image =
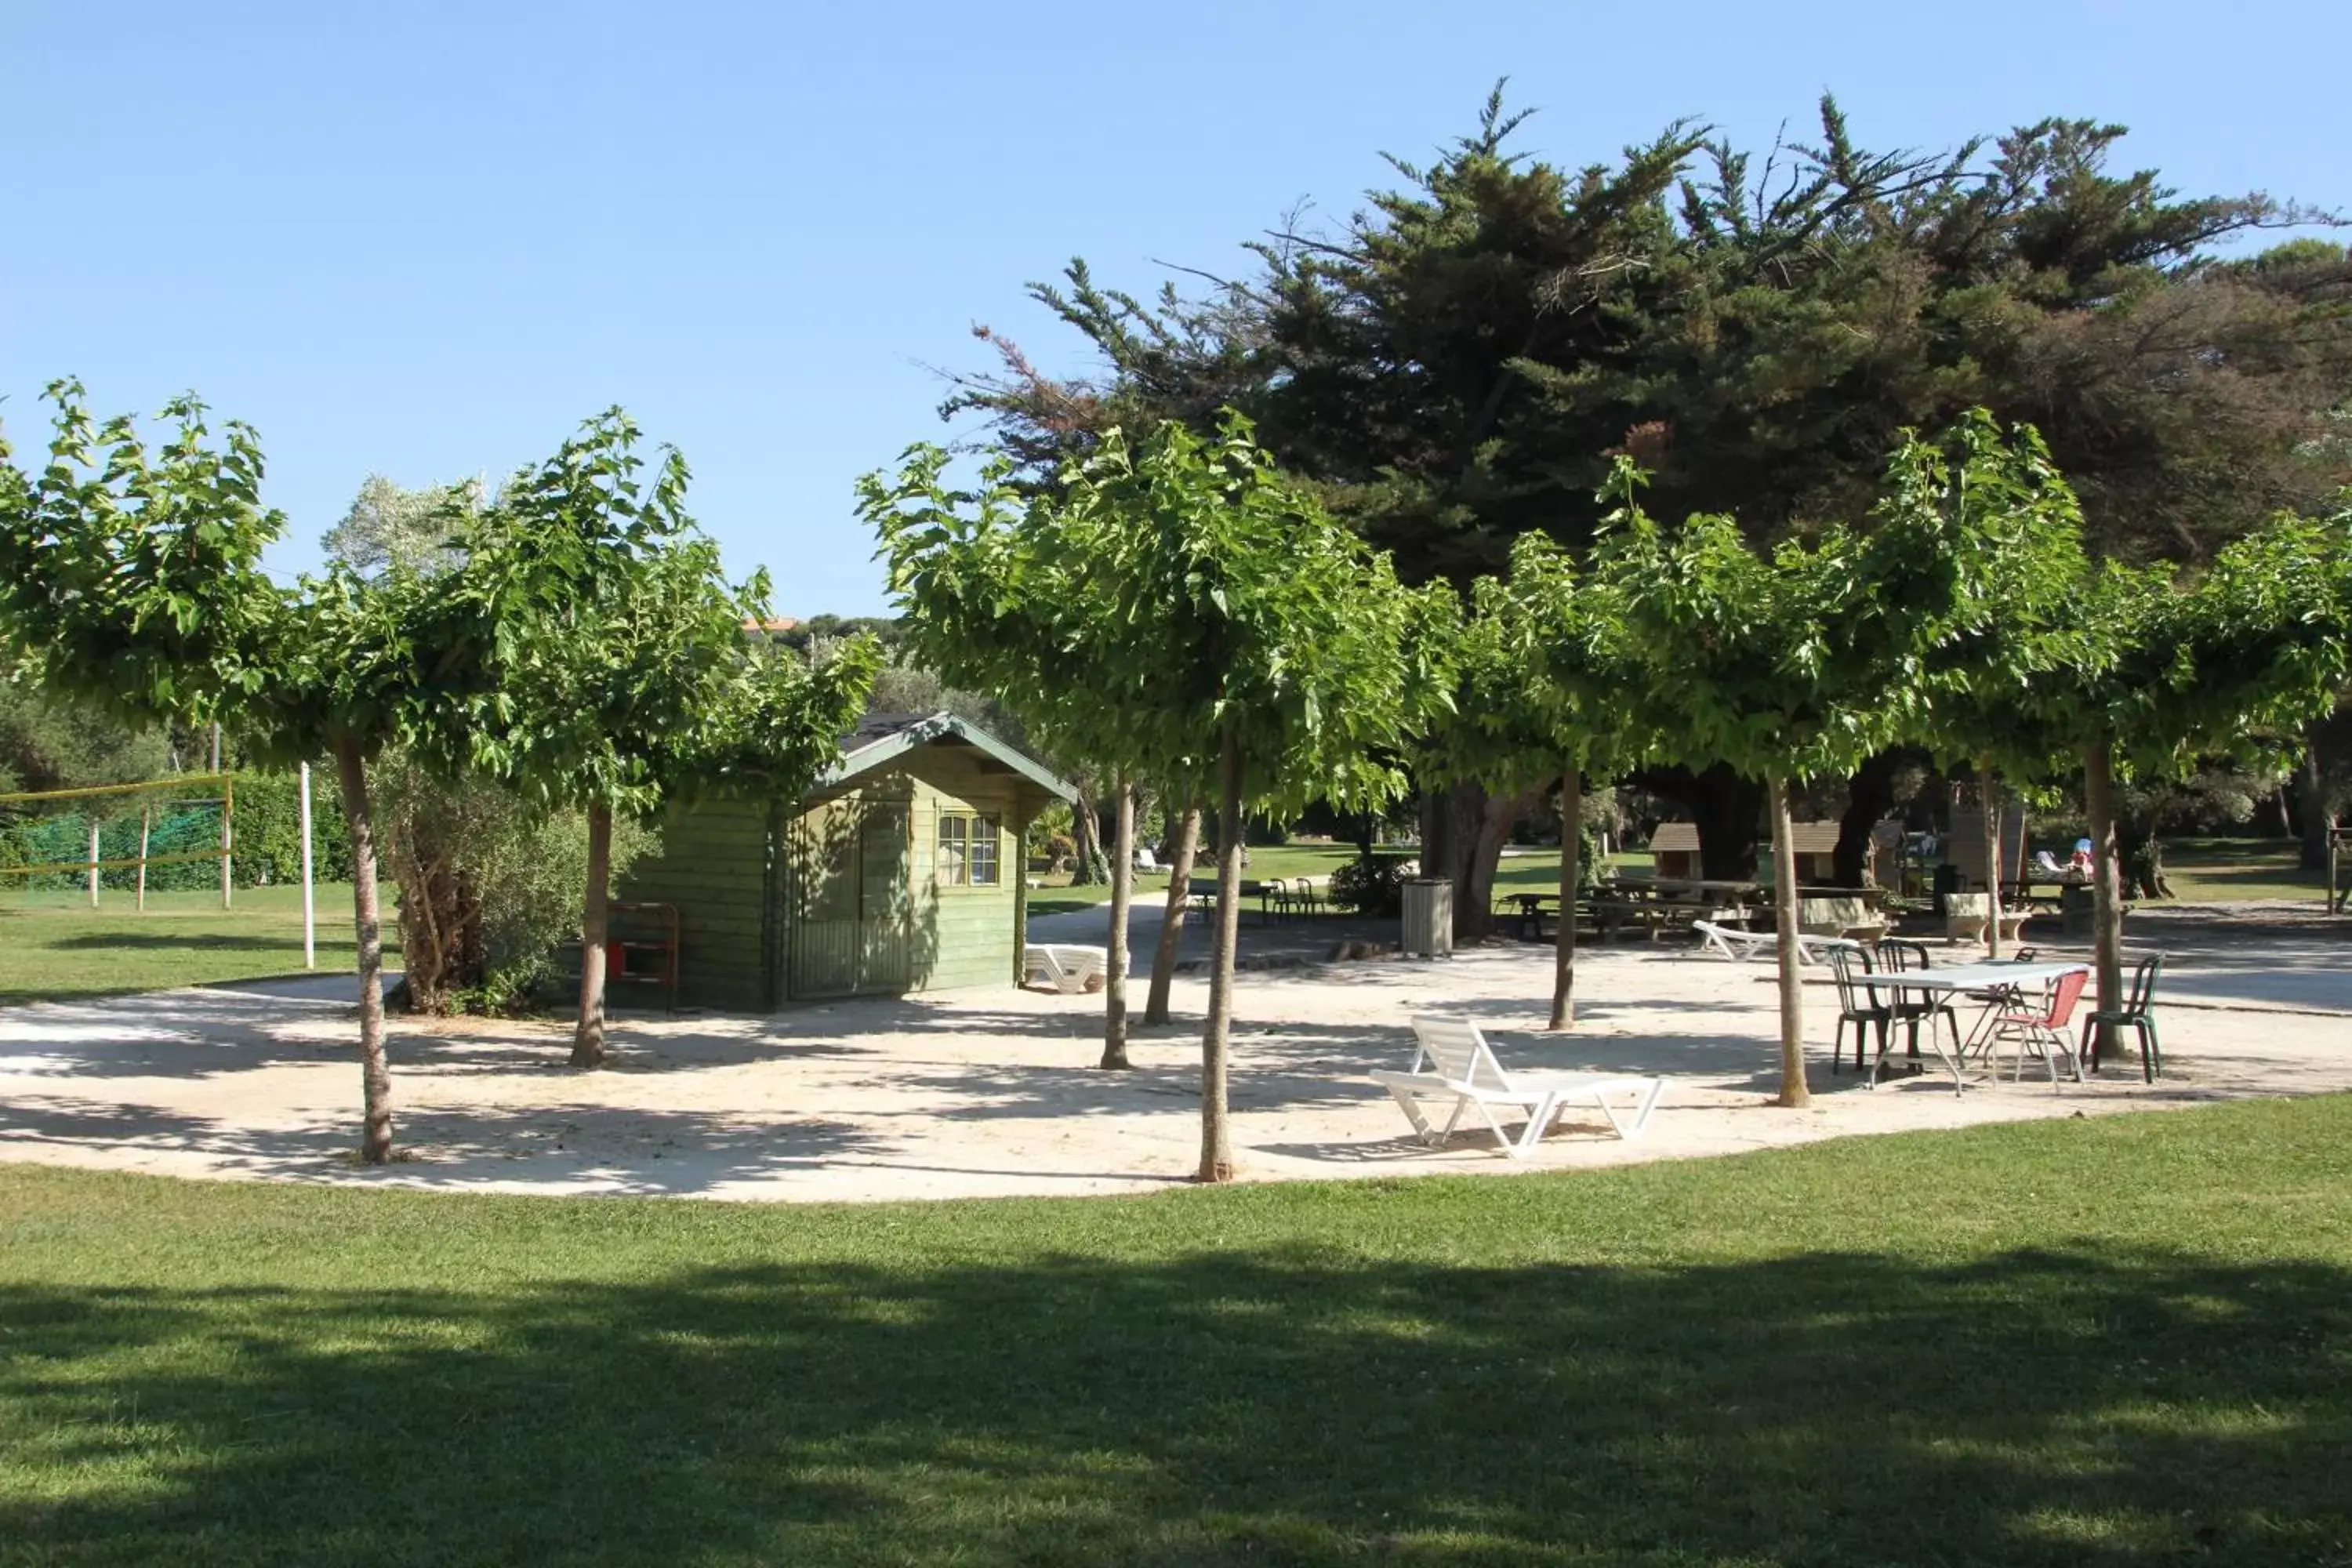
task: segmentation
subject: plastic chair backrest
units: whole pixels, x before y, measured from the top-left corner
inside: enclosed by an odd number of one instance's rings
[[[1869,973],[1874,971],[1868,951],[1857,945],[1829,948],[1828,955],[1843,1011],[1848,1013],[1867,1012],[1877,1004],[1874,993],[1864,994],[1867,989],[1855,984],[1854,973]]]
[[[1878,944],[1879,957],[1884,961],[1883,967],[1890,972],[1906,973],[1928,969],[1932,963],[1931,955],[1924,944],[1912,941],[1882,939]]]
[[[2090,977],[2086,971],[2075,970],[2062,975],[2051,990],[2049,1009],[2045,1021],[2049,1027],[2063,1028],[2069,1021],[2073,1011],[2087,984]]]
[[[1411,1020],[1422,1052],[1426,1058],[1431,1070],[1447,1079],[1495,1089],[1508,1088],[1507,1079],[1476,1026],[1468,1020],[1420,1015]]]
[[[2164,955],[2158,953],[2142,960],[2136,968],[2126,1010],[2130,1016],[2145,1016],[2152,1005],[2154,993],[2161,973]]]

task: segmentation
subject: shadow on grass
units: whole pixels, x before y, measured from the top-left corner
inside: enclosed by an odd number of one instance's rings
[[[115,951],[131,952],[184,951],[194,952],[284,952],[299,954],[301,948],[299,934],[262,935],[237,933],[196,933],[109,931],[66,937],[46,944],[55,951],[80,952]]]
[[[720,1267],[623,1283],[526,1282],[500,1292],[0,1287],[0,1375],[18,1470],[62,1484],[0,1489],[0,1554],[79,1563],[778,1562],[782,1563],[1940,1563],[2343,1562],[2352,1522],[2345,1465],[2352,1430],[2352,1272],[2321,1264],[2233,1267],[2116,1247],[2012,1251],[1950,1267],[1865,1253],[1679,1268],[1438,1268],[1299,1247],[1143,1261]]]

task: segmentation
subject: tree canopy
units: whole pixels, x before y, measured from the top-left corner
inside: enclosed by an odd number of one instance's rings
[[[429,639],[444,657],[443,710],[425,735],[448,769],[499,780],[549,805],[584,809],[591,824],[582,1000],[573,1063],[592,1067],[603,1061],[603,978],[606,860],[614,813],[646,816],[675,799],[709,789],[797,796],[830,760],[858,714],[878,653],[861,638],[814,667],[755,633],[771,619],[765,574],[734,585],[724,576],[717,547],[685,510],[689,469],[676,449],[663,451],[648,475],[636,425],[616,407],[589,421],[549,459],[517,475],[486,503],[454,509],[447,549],[457,563],[436,578],[425,616]]]
[[[1313,797],[1369,804],[1390,798],[1407,783],[1397,761],[1409,736],[1450,693],[1451,595],[1402,588],[1389,560],[1367,548],[1275,468],[1243,417],[1224,415],[1212,437],[1167,422],[1135,445],[1115,428],[1060,475],[1050,499],[1026,500],[1013,485],[1013,460],[1001,454],[970,492],[945,483],[946,455],[933,447],[911,449],[898,476],[863,482],[863,511],[879,531],[913,645],[950,679],[1005,693],[1042,737],[1120,774],[1200,789],[1213,773],[1222,800],[1220,897],[1204,1053],[1202,1180],[1227,1180],[1233,1169],[1224,1121],[1224,1070],[1244,810],[1294,811]]]
[[[2305,238],[2248,261],[2216,259],[2221,241],[2324,217],[2263,195],[2182,197],[2152,171],[2117,172],[2123,127],[2056,118],[1937,153],[1870,151],[1825,97],[1814,142],[1749,153],[1681,121],[1607,163],[1558,164],[1512,149],[1526,114],[1506,112],[1497,89],[1476,128],[1425,167],[1392,159],[1401,181],[1328,231],[1298,219],[1249,247],[1251,267],[1192,300],[1170,288],[1152,303],[1097,283],[1083,262],[1030,292],[1101,355],[1103,374],[1070,382],[1045,377],[1000,333],[998,369],[963,378],[948,407],[987,415],[1041,477],[1112,419],[1174,416],[1200,424],[1226,404],[1248,412],[1285,467],[1323,486],[1336,511],[1395,554],[1406,580],[1499,572],[1511,538],[1533,530],[1581,544],[1602,517],[1592,502],[1615,449],[1633,450],[1669,514],[1733,512],[1758,536],[1864,520],[1901,430],[1942,428],[1973,405],[2038,426],[2081,495],[2090,546],[2101,553],[2200,558],[2280,507],[2307,510],[2352,471],[2328,416],[2352,399],[2352,263],[2342,246]]]

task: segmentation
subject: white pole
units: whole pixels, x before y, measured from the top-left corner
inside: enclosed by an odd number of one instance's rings
[[[226,910],[232,907],[232,835],[233,793],[231,786],[223,783],[224,795],[220,829],[220,891],[222,909]],[[213,773],[219,774],[221,766],[221,725],[215,721],[211,733],[211,757]]]
[[[302,901],[305,969],[315,969],[315,918],[313,888],[311,792],[310,765],[304,762],[299,767],[299,812],[301,844]]]
[[[90,907],[97,910],[100,902],[100,826],[93,816],[89,826],[89,846],[88,894]]]
[[[150,851],[152,804],[152,800],[142,804],[142,813],[140,859],[137,874],[137,909],[143,912],[146,902],[148,868],[147,861]]]

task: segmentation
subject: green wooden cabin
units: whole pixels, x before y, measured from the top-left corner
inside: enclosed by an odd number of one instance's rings
[[[615,897],[676,906],[679,927],[679,999],[682,1005],[761,1012],[791,1002],[1020,983],[1026,910],[1024,837],[1028,825],[1055,800],[1075,801],[1076,790],[1039,764],[966,721],[945,713],[927,717],[871,716],[843,742],[844,757],[798,805],[719,799],[676,810],[664,820],[662,851],[632,866]]]

